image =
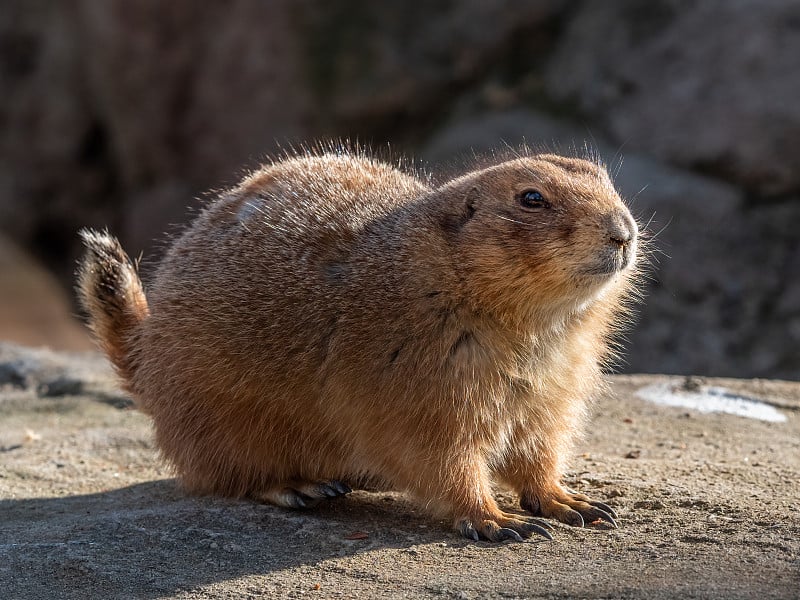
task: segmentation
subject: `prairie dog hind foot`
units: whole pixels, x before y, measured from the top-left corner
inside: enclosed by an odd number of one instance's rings
[[[347,495],[353,491],[350,486],[338,480],[301,481],[297,480],[278,485],[252,495],[253,500],[265,502],[286,508],[299,509],[311,508],[323,500]]]

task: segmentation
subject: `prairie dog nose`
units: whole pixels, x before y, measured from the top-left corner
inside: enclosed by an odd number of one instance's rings
[[[637,232],[637,227],[634,221],[626,214],[615,213],[607,216],[605,223],[609,240],[612,244],[621,248],[629,244],[636,239]]]

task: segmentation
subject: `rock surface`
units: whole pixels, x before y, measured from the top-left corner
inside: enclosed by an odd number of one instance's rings
[[[148,421],[120,394],[106,365],[98,355],[63,355],[4,345],[0,346],[0,586],[4,596],[24,600],[66,598],[342,597],[347,598],[617,598],[670,599],[692,597],[716,599],[797,598],[800,576],[800,384],[769,381],[711,380],[638,376],[613,377],[611,394],[599,401],[585,441],[576,450],[567,479],[569,485],[608,501],[620,515],[620,529],[556,527],[555,540],[496,544],[467,542],[448,529],[448,524],[430,519],[399,494],[360,491],[303,513],[248,502],[185,496],[156,455]],[[699,397],[701,409],[712,396],[740,403],[758,399],[785,421],[771,422],[648,403],[637,395],[654,386],[678,396]],[[514,497],[501,494],[502,502],[513,509]]]
[[[47,345],[66,350],[89,350],[94,348],[88,334],[88,330],[74,318],[66,292],[44,267],[0,234],[0,320],[0,339],[6,340],[33,346]]]
[[[712,0],[699,3],[671,0],[659,0],[645,4],[633,0],[610,3],[584,2],[561,40],[547,71],[548,88],[559,101],[576,103],[578,109],[618,139],[638,149],[680,165],[704,169],[765,194],[795,193],[800,186],[800,155],[793,150],[800,141],[800,106],[793,99],[800,96],[800,76],[788,75],[800,72],[800,4],[778,0]]]

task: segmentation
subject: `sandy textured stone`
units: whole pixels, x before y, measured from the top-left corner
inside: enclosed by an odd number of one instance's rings
[[[723,600],[797,598],[800,567],[800,384],[769,381],[707,380],[642,376],[613,378],[611,395],[599,401],[585,441],[575,450],[567,480],[571,486],[608,501],[620,515],[620,529],[556,527],[555,540],[496,544],[467,542],[397,494],[359,491],[309,511],[294,512],[244,501],[185,496],[157,457],[147,418],[119,399],[111,374],[97,355],[60,355],[1,345],[0,365],[16,364],[25,385],[0,383],[0,587],[6,597],[24,600],[60,598],[277,598],[307,596],[358,598],[623,598],[656,600],[698,597]],[[681,395],[723,387],[730,398],[761,400],[787,420],[773,423],[725,414],[704,414],[692,409],[663,407],[643,401],[636,393],[657,383]],[[37,385],[56,373],[85,382],[81,395],[41,396]],[[502,494],[501,503],[513,509],[514,497]]]

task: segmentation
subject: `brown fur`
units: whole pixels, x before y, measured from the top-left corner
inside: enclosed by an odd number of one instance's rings
[[[635,262],[621,266],[622,246],[631,258],[636,255],[636,226],[604,170],[593,162],[551,155],[522,156],[436,186],[361,154],[328,152],[288,158],[264,167],[210,204],[170,249],[154,277],[146,302],[131,263],[108,234],[83,234],[90,251],[81,270],[80,291],[95,333],[142,409],[153,417],[158,445],[190,491],[259,498],[286,505],[331,493],[338,481],[378,481],[412,494],[432,512],[450,516],[465,535],[496,540],[541,533],[542,522],[501,512],[492,496],[492,485],[503,484],[519,493],[521,505],[536,514],[581,526],[583,518],[611,520],[608,507],[565,489],[559,479],[588,402],[601,386],[601,367],[610,354],[609,337],[624,317],[635,274]],[[527,189],[540,190],[551,207],[523,210],[517,196]],[[634,239],[614,243],[620,229],[628,229]]]

